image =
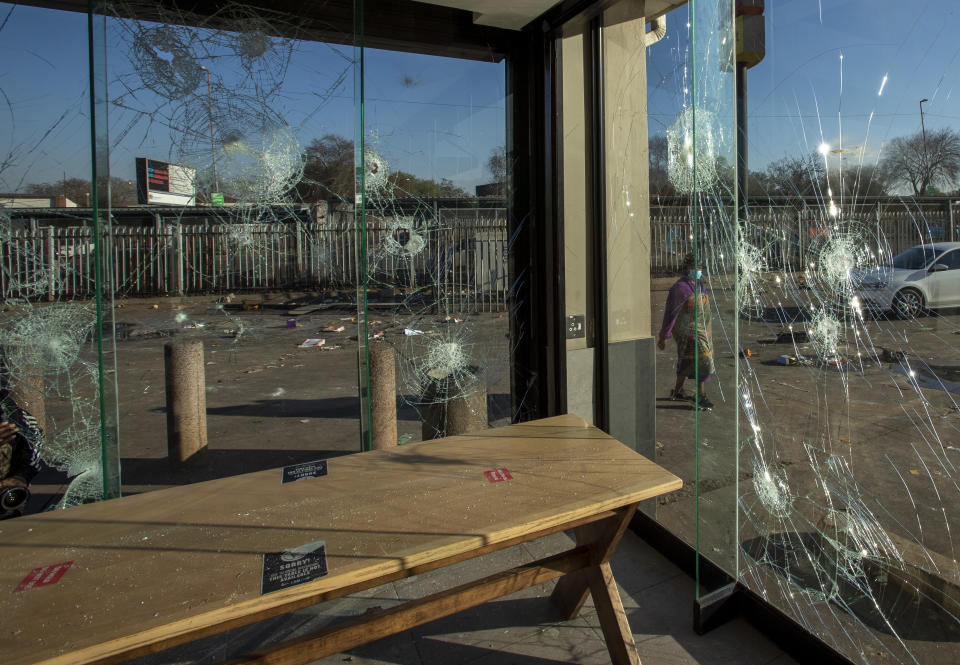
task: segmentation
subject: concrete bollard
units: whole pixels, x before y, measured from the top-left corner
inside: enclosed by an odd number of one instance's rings
[[[200,340],[171,342],[164,345],[168,456],[168,460],[172,466],[179,466],[193,459],[207,448],[207,433],[203,345]]]
[[[422,399],[422,439],[426,440],[468,433],[488,429],[487,395],[486,388],[482,381],[477,379],[461,385],[450,376],[432,376],[432,380],[425,390]]]
[[[395,351],[392,346],[382,343],[371,347],[369,351],[370,365],[370,392],[372,449],[379,450],[394,447],[398,444],[396,394]]]
[[[487,393],[485,385],[478,381],[471,385],[459,396],[449,401],[447,405],[446,424],[446,436],[450,436],[480,431],[488,428]]]

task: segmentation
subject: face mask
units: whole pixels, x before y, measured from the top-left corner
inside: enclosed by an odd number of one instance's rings
[[[689,277],[694,280],[698,280],[701,279],[702,275],[702,270],[691,270],[688,274]]]

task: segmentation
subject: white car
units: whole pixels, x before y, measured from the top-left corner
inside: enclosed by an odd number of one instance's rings
[[[890,264],[859,273],[857,294],[865,307],[892,311],[902,318],[912,318],[921,314],[924,310],[949,307],[960,307],[960,242],[942,242],[915,246],[895,256]]]

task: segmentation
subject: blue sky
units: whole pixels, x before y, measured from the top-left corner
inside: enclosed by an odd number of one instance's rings
[[[888,140],[920,129],[919,99],[930,99],[924,106],[927,129],[960,126],[957,85],[960,81],[960,15],[950,0],[921,0],[911,3],[907,13],[899,0],[766,0],[767,56],[749,72],[750,164],[756,169],[784,156],[814,151],[823,141],[836,151],[830,159],[875,163]],[[436,179],[447,177],[467,188],[487,180],[486,158],[505,138],[504,65],[370,50],[366,51],[366,136],[392,167]],[[10,104],[0,98],[0,159],[14,156],[0,174],[0,190],[13,190],[25,183],[54,180],[66,176],[89,177],[86,15],[16,6],[0,34],[0,86]],[[327,133],[355,135],[353,48],[305,42],[296,49],[280,89],[270,96],[272,109],[294,128],[301,144]],[[689,10],[683,8],[669,15],[667,37],[647,52],[650,134],[661,133],[675,120],[690,96]],[[179,110],[153,93],[140,90],[133,105],[140,112],[110,107],[114,174],[132,178],[134,156],[169,157],[177,140],[163,121],[175,118]],[[129,55],[129,41],[120,25],[110,25],[107,52],[113,96],[120,96],[119,80],[134,88],[139,85]],[[214,87],[234,91],[243,72],[223,58],[204,61],[214,72]],[[717,109],[722,123],[732,123],[732,95],[725,107]],[[718,73],[714,84],[728,91],[731,77]],[[12,6],[0,4],[0,22]],[[882,96],[877,94],[886,75]]]
[[[848,168],[862,158],[864,164],[875,164],[888,140],[920,130],[919,99],[928,98],[924,106],[925,128],[960,127],[960,14],[952,0],[921,0],[907,4],[892,0],[766,0],[766,58],[748,73],[749,144],[751,169],[759,169],[784,156],[815,152],[822,142],[843,153],[831,152],[831,160],[845,159]],[[669,15],[667,37],[648,52],[651,133],[664,133],[689,99],[691,57],[687,9]],[[706,84],[727,91],[716,111],[726,125],[733,126],[733,79],[728,75],[716,73]],[[886,76],[882,95],[877,95]]]
[[[505,142],[505,69],[503,63],[488,63],[366,49],[365,57],[365,141],[380,152],[390,167],[434,179],[447,178],[468,189],[489,179],[485,164],[492,150]],[[0,153],[13,153],[13,162],[0,173],[0,190],[11,191],[27,183],[58,180],[64,176],[89,178],[89,115],[87,95],[86,15],[16,6],[10,14],[0,40],[0,62],[16,64],[0,71],[0,87],[11,104],[0,106]],[[355,50],[349,46],[301,42],[295,46],[287,70],[269,73],[283,83],[268,96],[271,112],[290,125],[303,145],[328,133],[354,138],[359,130],[355,102]],[[185,105],[181,100],[172,102],[145,87],[133,64],[130,29],[117,21],[108,21],[106,50],[111,99],[121,104],[110,104],[111,174],[133,179],[135,157],[169,158],[178,152],[178,132],[169,128],[180,124]],[[213,98],[251,94],[250,78],[236,57],[227,57],[223,48],[203,46],[196,62],[211,69]],[[205,113],[206,81],[202,80],[192,99],[199,100]],[[211,34],[193,31],[197,44]],[[0,4],[0,22],[12,6]]]

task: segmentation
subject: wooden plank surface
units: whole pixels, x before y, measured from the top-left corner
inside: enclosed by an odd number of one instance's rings
[[[468,435],[331,459],[327,476],[282,485],[280,469],[237,476],[49,513],[0,522],[0,609],[4,618],[0,648],[6,665],[40,662],[63,663],[94,662],[136,647],[192,634],[206,627],[224,628],[245,623],[244,618],[261,611],[289,611],[337,589],[636,502],[680,488],[681,480],[574,416],[562,416]],[[314,542],[325,541],[329,574],[309,584],[260,595],[262,555]],[[13,592],[32,569],[73,561],[57,583]],[[506,467],[513,479],[490,483],[484,471]]]

